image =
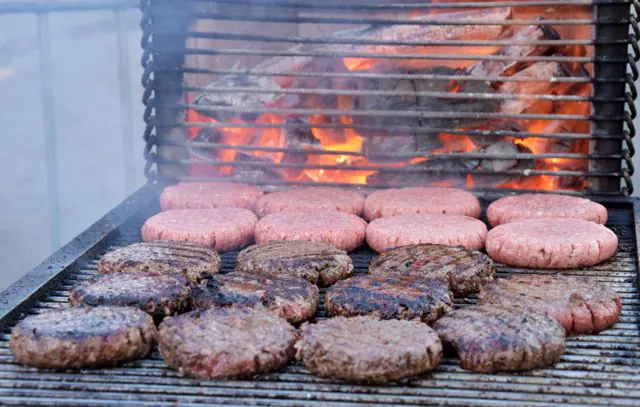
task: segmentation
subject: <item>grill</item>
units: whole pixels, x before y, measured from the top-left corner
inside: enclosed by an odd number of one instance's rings
[[[631,183],[636,89],[638,51],[637,2],[624,0],[559,2],[554,0],[467,2],[314,1],[308,2],[259,0],[174,2],[163,0],[142,1],[144,66],[147,175],[152,179],[175,180],[227,179],[273,186],[316,184],[374,188],[416,185],[453,185],[484,191],[507,189],[552,189],[574,194],[627,195],[633,191]]]
[[[626,197],[634,191],[631,185],[637,69],[640,57],[637,0],[528,0],[473,2],[361,0],[217,0],[142,0],[142,32],[146,173],[149,183],[0,295],[0,405],[94,405],[255,404],[278,405],[346,404],[443,405],[640,405],[640,295],[637,288],[640,201]],[[619,323],[601,334],[569,338],[563,359],[551,368],[516,374],[477,374],[459,369],[456,357],[448,353],[434,373],[387,386],[355,385],[318,378],[296,363],[279,372],[243,380],[196,381],[168,369],[156,351],[149,357],[120,367],[62,372],[38,370],[16,364],[8,348],[10,329],[24,316],[66,306],[69,288],[96,275],[96,262],[105,251],[139,241],[142,222],[158,211],[161,186],[180,180],[227,180],[257,184],[267,191],[310,184],[340,186],[359,190],[416,185],[452,185],[473,189],[485,206],[511,190],[551,190],[590,197],[609,208],[609,226],[621,239],[616,256],[601,265],[566,273],[594,277],[619,291],[623,306]],[[351,254],[357,272],[365,273],[374,252],[365,247]],[[552,273],[548,271],[499,267],[497,273]],[[236,253],[223,254],[223,272],[233,271]],[[476,302],[470,297],[455,304],[460,307]],[[322,303],[316,318],[325,318]]]
[[[105,251],[140,240],[139,229],[144,220],[159,209],[157,187],[147,186],[140,190],[0,296],[2,341],[0,345],[0,405],[103,405],[228,404],[305,405],[333,403],[355,404],[476,405],[638,405],[640,398],[638,379],[640,348],[640,296],[636,287],[638,259],[636,233],[640,211],[639,201],[623,198],[600,199],[609,209],[609,225],[620,238],[619,252],[610,261],[589,269],[568,271],[568,274],[592,276],[611,285],[620,293],[623,306],[620,321],[612,328],[600,334],[569,338],[562,360],[552,368],[519,374],[477,374],[459,369],[456,357],[447,354],[434,374],[388,386],[356,385],[334,382],[311,375],[301,365],[293,364],[282,371],[247,380],[219,381],[198,381],[180,377],[177,372],[169,370],[156,352],[146,359],[113,368],[64,372],[47,372],[15,364],[7,345],[10,328],[21,316],[67,306],[67,294],[72,285],[96,274],[96,261]],[[352,255],[357,272],[365,272],[374,252],[361,248]],[[236,253],[223,254],[223,272],[232,272]],[[498,274],[532,272],[530,270],[501,267]],[[485,195],[484,206],[495,197]],[[461,306],[475,301],[471,299],[457,304]],[[317,316],[324,318],[322,305]]]

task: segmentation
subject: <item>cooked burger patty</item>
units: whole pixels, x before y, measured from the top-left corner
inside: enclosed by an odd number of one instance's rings
[[[138,309],[130,307],[100,307],[94,308],[80,307],[62,310],[51,310],[44,313],[27,317],[14,327],[11,334],[10,345],[11,350],[18,362],[39,367],[60,369],[69,368],[87,368],[111,365],[146,356],[156,340],[157,332],[151,316]]]
[[[351,381],[368,381],[382,383],[425,373],[436,367],[442,356],[442,345],[436,333],[427,325],[416,321],[378,320],[365,317],[356,317],[352,318],[336,317],[313,324],[304,324],[301,329],[302,337],[296,345],[298,359],[312,372],[320,376]]]
[[[586,220],[570,218],[552,218],[548,219],[528,219],[516,221],[494,227],[488,234],[486,247],[488,255],[495,260],[511,266],[520,267],[560,269],[588,266],[597,264],[613,256],[617,248],[618,238],[612,231],[604,226]]]
[[[254,230],[257,220],[255,214],[247,209],[235,208],[218,208],[216,209],[178,209],[161,212],[149,218],[142,227],[141,233],[143,241],[169,240],[174,241],[191,242],[223,252],[231,250],[243,248],[252,243]]]
[[[488,283],[493,280],[495,273],[495,268],[492,260],[487,256],[479,251],[466,249],[460,246],[449,246],[433,244],[420,244],[400,247],[395,249],[389,250],[379,255],[372,260],[369,267],[370,273],[376,275],[387,275],[396,274],[419,275],[431,278],[442,278],[449,282],[452,291],[455,296],[462,297],[478,292]]]
[[[325,296],[325,306],[331,315],[352,316],[368,315],[383,319],[402,319],[409,320],[418,319],[430,325],[443,315],[453,309],[452,295],[447,281],[419,276],[395,275],[384,276],[360,275],[339,282],[329,289]]]
[[[482,221],[467,216],[434,214],[409,214],[376,219],[367,226],[366,237],[367,242],[372,249],[379,252],[402,246],[425,243],[442,244],[453,246],[461,245],[470,249],[480,249],[484,248],[487,231],[487,227]]]
[[[475,371],[489,373],[494,372],[528,370],[549,366],[558,360],[564,350],[565,342],[565,332],[563,327],[553,318],[540,314],[523,312],[502,307],[488,306],[471,306],[448,313],[433,325],[443,342],[450,344],[457,351],[462,368]]]
[[[267,215],[258,222],[255,229],[255,243],[266,243],[272,241],[321,241],[329,243],[341,250],[351,251],[362,245],[365,239],[366,222],[356,215],[335,211],[330,212],[306,211],[288,211]]]
[[[397,189],[385,189],[371,193],[365,201],[364,214],[365,220],[370,221],[382,217],[421,213],[444,214],[455,214],[478,218],[480,214],[480,203],[474,195],[466,191],[452,188],[420,187],[409,187]]]
[[[117,272],[128,273],[141,272],[182,273],[191,281],[197,283],[202,279],[220,273],[220,257],[215,250],[192,243],[165,241],[154,241],[152,242],[136,243],[109,252],[102,257],[98,264],[98,272],[103,273],[110,273]]]
[[[286,318],[290,323],[298,323],[310,318],[315,314],[319,301],[319,290],[316,286],[301,278],[293,276],[265,276],[243,273],[232,273],[214,276],[207,281],[206,285],[201,285],[193,288],[191,302],[193,308],[240,307],[253,307],[264,308],[280,317]]]
[[[339,211],[353,214],[359,216],[362,212],[364,205],[365,197],[359,193],[338,188],[324,187],[308,187],[310,188],[295,189],[284,191],[276,192],[264,195],[258,199],[255,205],[255,212],[260,217],[270,214],[284,211],[299,210],[332,211]]]
[[[90,282],[81,284],[73,288],[70,293],[69,298],[72,305],[103,306],[101,305],[130,306],[139,308],[151,315],[158,321],[165,317],[186,311],[189,304],[191,289],[185,276],[177,273],[169,274],[148,272],[144,273],[115,273],[102,275]]]
[[[325,242],[293,241],[274,241],[251,246],[241,251],[236,260],[236,271],[241,272],[264,275],[289,275],[303,278],[314,284],[322,286],[327,286],[350,275],[354,267],[351,259],[345,251],[336,248],[330,244]]]
[[[563,326],[568,334],[574,333],[578,334],[599,332],[609,327],[617,321],[622,307],[620,297],[617,292],[606,285],[584,277],[574,277],[558,275],[516,275],[496,280],[485,287],[478,297],[481,304],[488,304],[510,309],[516,309],[527,310],[551,316],[558,320]]]
[[[285,320],[265,311],[246,308],[218,308],[220,309],[200,310],[165,319],[159,328],[159,350],[162,357],[170,367],[179,370],[181,374],[202,379],[226,378],[247,376],[257,373],[264,373],[281,368],[295,355],[294,345],[298,337],[294,328]]]
[[[255,202],[263,193],[258,187],[244,184],[234,183],[212,182],[184,182],[166,187],[161,194],[160,199],[162,210],[179,209],[206,209],[230,207],[239,208],[252,209]]]
[[[491,225],[494,226],[520,219],[543,218],[578,218],[602,224],[606,223],[607,219],[607,209],[602,205],[585,198],[576,197],[554,194],[519,194],[521,195],[507,196],[499,199],[493,202],[487,209],[487,217]]]

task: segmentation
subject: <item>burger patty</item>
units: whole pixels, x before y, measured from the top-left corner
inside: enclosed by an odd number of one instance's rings
[[[183,374],[201,379],[209,379],[239,377],[268,372],[283,367],[295,354],[294,345],[298,338],[296,331],[287,321],[263,310],[258,310],[247,308],[218,308],[220,309],[200,310],[165,319],[159,328],[159,352],[168,365]]]
[[[278,316],[286,319],[292,323],[299,323],[312,317],[316,312],[319,302],[319,290],[316,286],[301,278],[292,276],[265,276],[243,273],[232,273],[214,276],[203,285],[194,287],[191,294],[191,304],[194,309],[201,308],[234,307],[251,307],[264,308]]]
[[[325,296],[325,306],[332,316],[372,316],[382,319],[399,319],[410,320],[417,319],[430,325],[446,313],[453,309],[453,301],[448,282],[438,279],[427,278],[422,276],[392,275],[385,276],[359,275],[339,282],[329,289]]]
[[[417,321],[379,320],[363,317],[346,318],[336,317],[313,324],[306,323],[301,327],[302,336],[299,342],[295,345],[297,358],[312,372],[320,376],[351,381],[364,381],[383,383],[421,374],[428,372],[435,368],[442,358],[442,345],[436,333],[427,325]]]
[[[307,187],[309,188],[294,189],[283,191],[275,192],[264,195],[257,200],[255,206],[255,212],[260,218],[270,214],[284,211],[301,210],[328,211],[339,211],[353,214],[358,216],[362,213],[365,197],[360,193],[338,188],[326,187]]]
[[[517,220],[535,218],[577,218],[603,224],[607,221],[607,210],[603,205],[584,198],[553,194],[521,194],[517,195],[506,196],[493,202],[487,209],[487,217],[491,225],[495,226]]]
[[[168,274],[149,272],[119,274],[107,274],[97,277],[94,281],[78,285],[72,289],[69,295],[69,299],[72,305],[103,306],[101,305],[130,306],[137,307],[151,315],[157,322],[165,317],[186,311],[189,304],[191,289],[185,276],[177,273]]]
[[[115,364],[142,357],[148,354],[157,337],[156,329],[151,316],[138,309],[129,307],[100,307],[94,308],[80,307],[62,310],[51,310],[41,314],[30,316],[21,321],[13,328],[9,345],[13,354],[18,362],[43,368],[63,369],[68,368],[89,368]]]
[[[617,248],[618,239],[614,232],[602,225],[581,219],[569,218],[550,218],[548,219],[527,219],[515,221],[494,227],[488,234],[486,247],[488,255],[495,260],[510,266],[519,267],[555,269],[562,269],[582,267],[597,264],[613,256]]]
[[[350,275],[354,267],[351,259],[345,251],[336,248],[330,244],[325,242],[293,241],[272,241],[267,243],[250,246],[239,253],[236,260],[236,271],[269,276],[287,275],[301,277],[312,283],[322,286],[327,286]]]
[[[557,275],[516,275],[496,280],[485,287],[478,297],[481,304],[488,304],[509,309],[527,310],[551,316],[558,320],[563,326],[567,334],[573,333],[578,334],[599,332],[613,325],[618,319],[622,306],[620,298],[616,291],[603,284],[588,278]]]
[[[366,235],[367,242],[372,249],[378,252],[383,252],[387,250],[402,246],[427,243],[454,246],[461,245],[470,249],[478,250],[484,248],[487,234],[487,227],[482,221],[467,216],[434,214],[411,214],[380,218],[374,220],[367,226]]]
[[[103,273],[112,273],[116,272],[129,273],[141,272],[182,273],[191,281],[197,283],[204,279],[220,272],[220,257],[215,250],[195,244],[186,242],[164,241],[151,241],[153,242],[136,243],[109,252],[102,257],[98,264],[98,272]]]
[[[235,183],[211,182],[183,182],[166,187],[161,194],[160,199],[162,210],[181,209],[208,209],[229,207],[238,208],[252,209],[256,201],[263,193],[258,187],[250,185]]]
[[[470,306],[451,312],[440,319],[433,325],[443,342],[449,344],[457,351],[462,368],[474,371],[487,373],[503,371],[512,371],[529,370],[549,366],[559,359],[565,348],[565,332],[563,327],[553,318],[541,314],[529,313],[497,306]]]
[[[419,275],[431,278],[442,278],[449,282],[453,294],[458,297],[462,297],[479,292],[484,286],[493,280],[495,273],[495,268],[492,260],[487,256],[479,251],[466,249],[460,246],[450,246],[434,244],[420,244],[401,247],[387,251],[379,255],[372,260],[369,267],[369,272],[374,275],[387,275],[396,274]]]

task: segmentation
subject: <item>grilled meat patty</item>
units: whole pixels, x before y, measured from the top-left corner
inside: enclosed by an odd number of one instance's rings
[[[396,275],[381,276],[367,275],[359,275],[339,282],[329,289],[325,296],[325,306],[331,315],[352,316],[366,315],[376,317],[380,319],[402,319],[409,320],[418,319],[430,325],[443,315],[453,309],[452,294],[447,281],[420,276]]]
[[[21,321],[13,328],[9,345],[13,354],[18,362],[43,368],[63,369],[68,368],[88,368],[114,364],[142,357],[148,354],[157,337],[156,328],[151,317],[141,310],[130,307],[111,307],[107,306],[98,308],[81,307],[62,310],[51,310],[41,314],[30,316]]]
[[[514,275],[506,278],[497,279],[485,287],[478,297],[481,304],[489,304],[509,309],[526,310],[548,315],[558,320],[563,326],[568,334],[577,334],[599,332],[613,325],[618,319],[622,306],[620,298],[616,291],[603,284],[591,279],[583,277],[556,275]]]
[[[98,264],[98,272],[103,273],[112,273],[116,272],[129,273],[141,272],[182,273],[191,281],[197,283],[202,279],[220,273],[220,257],[215,250],[191,243],[185,242],[161,241],[136,243],[109,252],[102,257]]]
[[[387,275],[396,274],[419,275],[431,278],[442,278],[449,282],[453,294],[458,297],[463,297],[480,291],[485,285],[493,280],[495,273],[495,268],[491,259],[479,251],[466,249],[460,246],[451,246],[432,244],[419,244],[400,247],[387,251],[379,255],[372,260],[369,267],[370,273],[374,275]]]
[[[270,276],[289,275],[303,278],[314,284],[322,286],[327,286],[350,275],[353,270],[352,260],[345,251],[337,249],[329,243],[321,242],[297,241],[273,241],[271,242],[250,246],[239,253],[236,260],[236,271]]]
[[[614,232],[602,225],[582,219],[570,218],[550,218],[546,219],[527,219],[514,221],[494,227],[487,235],[486,249],[489,256],[496,261],[515,267],[520,267],[550,269],[567,269],[595,265],[613,256],[617,248],[618,239]]]
[[[199,310],[165,319],[159,328],[159,352],[168,365],[185,375],[203,379],[239,377],[268,372],[283,367],[295,354],[293,346],[298,337],[294,328],[285,320],[265,311],[246,308],[217,308],[219,309]]]
[[[442,345],[435,331],[425,324],[417,321],[379,320],[366,317],[356,317],[352,318],[336,317],[313,324],[305,323],[301,328],[302,336],[299,342],[295,345],[297,358],[312,372],[320,376],[351,381],[366,381],[383,383],[425,373],[436,367],[442,356]]]
[[[310,318],[315,314],[319,301],[319,290],[316,286],[301,278],[292,276],[263,276],[244,273],[232,273],[214,276],[204,284],[193,288],[191,295],[191,304],[193,308],[242,307],[264,308],[280,317],[286,318],[290,323],[298,323]]]
[[[524,312],[496,306],[471,306],[448,313],[433,325],[443,342],[451,345],[457,352],[462,368],[469,370],[488,373],[492,372],[529,370],[549,366],[559,359],[565,347],[565,332],[563,327],[553,318],[540,314]]]
[[[103,306],[101,305],[130,306],[137,307],[151,315],[157,322],[166,316],[182,313],[187,310],[191,291],[187,279],[183,274],[173,273],[165,273],[146,272],[142,273],[113,273],[99,276],[91,282],[79,284],[70,291],[69,299],[72,305]]]

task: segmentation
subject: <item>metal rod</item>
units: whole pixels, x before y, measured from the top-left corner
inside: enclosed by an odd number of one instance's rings
[[[125,19],[121,10],[115,10],[115,15],[117,31],[118,76],[120,91],[120,111],[123,161],[124,167],[124,182],[125,194],[131,193],[134,187],[133,182],[133,175],[136,169],[135,168],[133,152],[134,148],[133,119],[132,114],[133,110],[131,98],[132,94],[131,81],[129,68],[130,66],[128,36],[128,32]]]
[[[46,204],[48,208],[50,243],[53,250],[57,249],[60,245],[61,238],[60,233],[59,204],[59,189],[57,143],[54,115],[54,107],[53,86],[51,72],[52,61],[50,47],[50,36],[49,15],[42,13],[37,16],[38,43],[40,52],[39,67],[41,82],[41,95],[43,120],[45,164],[46,174],[45,173],[47,195]]]
[[[592,134],[619,134],[623,132],[623,126],[624,102],[601,102],[605,99],[615,99],[624,97],[625,85],[616,83],[594,83],[593,121]],[[594,66],[596,77],[605,78],[625,78],[627,66],[626,60],[628,51],[626,45],[608,46],[596,45],[595,52],[599,57]],[[609,21],[622,20],[628,20],[630,15],[630,4],[616,4],[612,2],[600,4],[596,7],[596,19]],[[600,39],[625,39],[629,37],[629,29],[628,25],[600,24],[595,27],[596,42]],[[620,178],[610,178],[595,178],[589,179],[589,188],[596,193],[604,191],[621,191]],[[590,151],[608,154],[620,154],[622,147],[622,142],[613,140],[593,140],[590,144]],[[621,170],[621,160],[591,160],[588,168],[593,171],[615,172]],[[607,62],[623,60],[625,62],[613,63]]]
[[[51,0],[44,1],[42,0],[23,0],[21,1],[16,1],[0,2],[0,14],[29,13],[69,12],[102,10],[123,9],[134,9],[139,7],[140,2],[135,0]]]

